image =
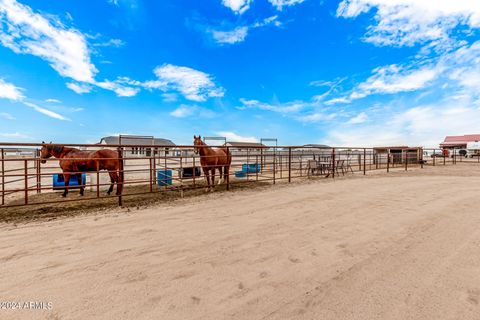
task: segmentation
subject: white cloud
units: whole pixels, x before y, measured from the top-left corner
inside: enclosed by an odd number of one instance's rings
[[[243,106],[237,107],[241,110],[248,109],[258,109],[276,112],[284,114],[296,113],[312,105],[312,103],[303,101],[294,101],[286,103],[270,104],[261,102],[257,100],[250,100],[242,98],[240,100]]]
[[[28,136],[24,134],[17,132],[13,133],[0,133],[0,137],[9,138],[28,138]]]
[[[36,111],[45,115],[52,118],[64,121],[69,121],[71,120],[57,113],[47,109],[40,107],[37,105],[33,103],[27,102],[23,102],[24,105],[31,108]]]
[[[139,88],[135,88],[130,86],[126,86],[121,83],[125,82],[124,78],[120,78],[115,81],[112,81],[106,80],[102,82],[96,82],[95,84],[100,87],[107,90],[113,91],[120,97],[131,97],[136,95],[140,90]]]
[[[222,0],[222,4],[230,9],[237,14],[241,14],[245,12],[245,11],[249,9],[250,5],[253,0]]]
[[[299,121],[304,122],[326,122],[334,120],[338,115],[335,113],[320,112],[316,112],[306,115],[302,116],[298,116],[296,119]]]
[[[443,68],[439,66],[429,66],[421,67],[417,69],[413,68],[407,68],[395,65],[387,65],[389,66],[380,67],[373,70],[373,75],[363,82],[358,85],[350,95],[350,100],[362,98],[372,94],[389,94],[419,90],[424,88],[439,76]]]
[[[434,42],[438,45],[450,41],[450,34],[455,27],[463,25],[469,28],[480,28],[480,2],[469,0],[396,0],[344,0],[338,5],[337,15],[348,18],[356,17],[363,13],[375,10],[375,24],[369,27],[365,39],[366,41],[379,45],[411,46],[417,43]]]
[[[303,3],[306,0],[268,0],[271,4],[277,8],[277,10],[282,10],[284,6],[285,7],[291,6]]]
[[[24,97],[22,93],[22,89],[10,83],[5,82],[3,79],[0,79],[0,98],[3,98],[15,101],[22,100]]]
[[[125,41],[124,41],[120,39],[110,39],[107,41],[93,44],[94,46],[99,47],[121,47],[125,45],[126,44]]]
[[[67,87],[72,90],[78,94],[88,93],[91,92],[92,88],[91,86],[85,84],[69,82],[69,83],[66,84]]]
[[[163,101],[166,102],[176,102],[178,99],[177,95],[174,93],[164,93],[163,95],[162,93]]]
[[[220,136],[224,137],[228,140],[226,141],[237,142],[259,142],[259,139],[253,136],[243,136],[239,135],[234,132],[226,131],[222,131],[215,133],[218,134]]]
[[[179,91],[186,99],[194,101],[204,101],[209,98],[216,97],[222,97],[224,94],[224,89],[216,85],[212,76],[206,73],[188,67],[165,64],[155,68],[154,72],[157,77],[157,80],[149,81],[142,83],[141,85],[148,89],[158,89],[164,91]]]
[[[336,145],[365,146],[405,145],[414,146],[437,147],[446,135],[458,135],[478,132],[478,121],[480,114],[480,108],[474,104],[470,97],[466,97],[460,100],[449,99],[435,103],[435,105],[421,105],[399,112],[387,113],[374,121],[356,125],[336,126],[328,133],[328,142]]]
[[[182,118],[194,116],[204,118],[210,118],[215,116],[215,112],[212,111],[208,109],[197,106],[192,106],[182,105],[175,110],[171,112],[170,111],[170,115],[177,118]]]
[[[253,0],[222,0],[222,4],[226,7],[230,8],[233,12],[237,14],[241,14],[248,10]],[[285,7],[287,7],[299,4],[304,2],[306,0],[268,0],[276,9],[281,11]]]
[[[61,103],[61,101],[57,99],[56,99],[48,98],[50,99],[46,99],[45,102],[50,103]]]
[[[230,31],[222,31],[212,30],[211,32],[213,39],[217,42],[215,43],[224,44],[232,44],[244,41],[248,33],[249,28],[247,26],[243,26],[241,27],[237,27],[234,29]]]
[[[8,120],[15,120],[15,116],[14,118],[11,114],[5,112],[1,112],[0,115],[0,117]]]
[[[356,116],[351,118],[347,123],[350,124],[358,124],[366,122],[368,119],[368,117],[366,113],[365,112],[361,112]]]
[[[211,35],[214,41],[218,44],[222,45],[229,44],[233,44],[245,41],[246,38],[250,30],[263,27],[272,24],[276,26],[281,25],[277,20],[279,16],[272,16],[267,18],[266,18],[259,22],[254,23],[250,25],[240,26],[237,27],[232,30],[217,30],[213,28],[206,28],[206,32]]]
[[[14,0],[0,0],[0,43],[17,53],[31,54],[39,57],[49,62],[52,67],[62,76],[70,78],[80,82],[93,82],[97,70],[90,60],[90,54],[85,37],[82,33],[72,28],[67,28],[58,21],[50,17],[34,13],[30,7],[21,4]]]

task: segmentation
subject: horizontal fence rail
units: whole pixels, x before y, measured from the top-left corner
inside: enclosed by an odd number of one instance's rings
[[[199,151],[207,146],[168,146],[136,145],[48,144],[52,147],[72,147],[84,151],[112,150],[117,155],[111,159],[119,164],[118,169],[108,171],[99,169],[105,158],[71,157],[67,160],[80,163],[88,162],[97,164],[95,170],[83,172],[80,164],[77,170],[63,172],[60,166],[62,160],[52,157],[45,159],[41,158],[42,144],[14,143],[0,143],[0,187],[1,197],[0,208],[5,207],[49,204],[63,202],[79,201],[117,197],[120,206],[124,197],[151,193],[178,192],[183,196],[185,191],[200,188],[206,188],[205,173],[201,163],[213,156],[201,156]],[[221,147],[231,154],[231,163],[226,174],[220,176],[219,169],[225,170],[223,165],[212,165],[208,168],[215,168],[214,183],[221,181],[227,190],[236,185],[247,183],[265,183],[290,182],[296,178],[319,177],[332,178],[355,174],[365,174],[369,171],[378,170],[406,170],[415,167],[450,165],[460,163],[480,163],[480,153],[469,154],[454,149],[448,153],[440,149],[414,148],[375,148],[292,146],[236,146],[234,147]],[[113,193],[106,194],[112,183],[113,177],[118,176]],[[56,192],[64,192],[66,188],[70,192],[64,199]],[[83,197],[78,197],[77,190],[86,189]],[[69,186],[65,188],[65,178],[69,178]],[[118,187],[122,192],[115,194]]]

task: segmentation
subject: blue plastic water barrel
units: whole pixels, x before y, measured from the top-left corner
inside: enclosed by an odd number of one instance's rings
[[[235,177],[238,178],[245,178],[246,176],[246,171],[245,173],[242,169],[242,171],[236,171],[235,173]]]
[[[53,174],[53,188],[54,190],[59,189],[64,189],[65,185],[64,176],[63,174]],[[69,181],[69,187],[72,188],[78,188],[79,186],[76,175],[71,175]],[[86,183],[86,174],[82,172],[82,184],[85,185]]]
[[[243,164],[242,167],[242,171],[246,173],[255,173],[260,172],[260,165],[256,163],[254,164]]]
[[[158,170],[157,173],[157,182],[158,186],[161,186],[172,185],[173,180],[172,177],[172,170]]]

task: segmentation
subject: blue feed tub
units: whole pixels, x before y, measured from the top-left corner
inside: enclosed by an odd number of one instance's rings
[[[238,178],[245,178],[246,176],[246,172],[242,171],[236,171],[235,173],[235,177]]]
[[[65,188],[65,183],[63,174],[54,174],[53,177],[53,188],[54,190],[63,189]],[[77,176],[75,175],[71,175],[69,181],[69,188],[79,188],[79,184],[77,180]],[[82,185],[84,185],[85,187],[86,181],[86,174],[82,172]]]
[[[256,163],[254,164],[243,164],[242,167],[242,171],[246,173],[256,173],[260,172],[260,164]]]
[[[172,170],[158,170],[157,173],[157,182],[158,186],[161,186],[172,185],[173,181],[172,176]]]

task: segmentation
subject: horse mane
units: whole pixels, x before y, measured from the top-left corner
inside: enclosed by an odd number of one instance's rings
[[[64,149],[64,146],[48,146],[47,148],[50,152],[52,151],[58,153],[62,153]]]

